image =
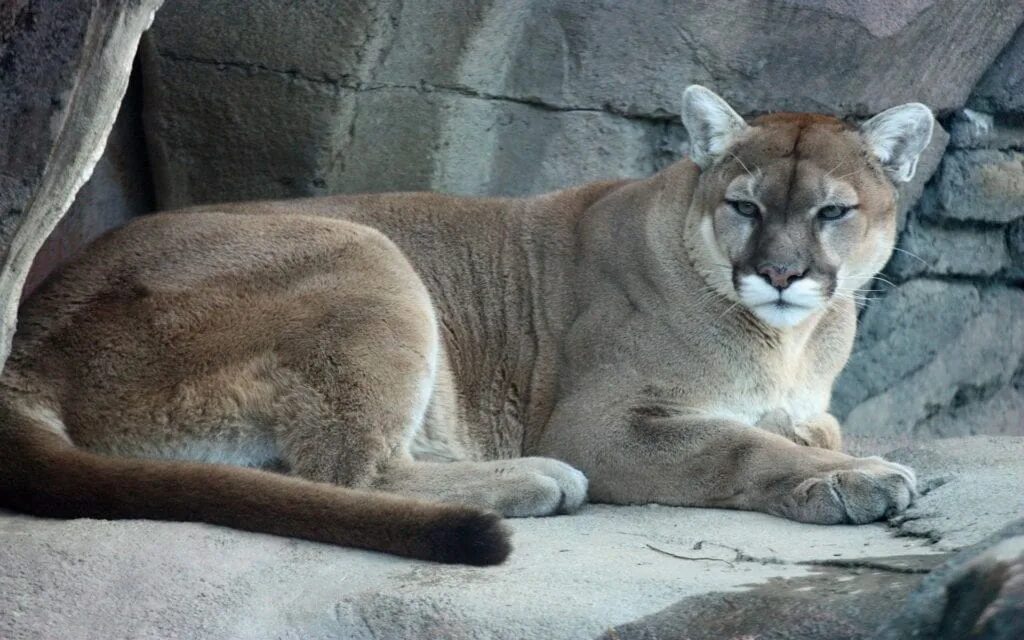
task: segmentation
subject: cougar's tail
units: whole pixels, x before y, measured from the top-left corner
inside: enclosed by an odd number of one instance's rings
[[[203,522],[235,528],[362,548],[440,562],[485,565],[500,564],[511,551],[507,532],[498,515],[470,508],[423,502],[384,494],[307,481],[253,469],[201,463],[131,459],[99,455],[74,447],[61,435],[0,399],[0,506],[38,516],[63,518],[144,519]]]

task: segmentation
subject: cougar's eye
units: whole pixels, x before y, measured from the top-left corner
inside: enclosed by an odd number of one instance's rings
[[[818,210],[818,217],[827,221],[837,220],[846,216],[852,209],[852,207],[837,205],[828,205]]]
[[[756,203],[748,201],[727,201],[734,211],[743,217],[752,218],[756,218],[760,216],[760,209]]]

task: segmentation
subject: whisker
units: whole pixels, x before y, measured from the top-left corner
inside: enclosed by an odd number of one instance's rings
[[[933,266],[928,262],[916,254],[898,247],[894,247],[893,250],[903,253],[912,257],[919,261],[927,267]]]

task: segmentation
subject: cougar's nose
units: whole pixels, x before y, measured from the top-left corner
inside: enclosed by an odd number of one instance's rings
[[[785,289],[798,279],[802,277],[806,274],[807,269],[799,269],[791,265],[764,264],[759,267],[758,272],[764,280],[777,289],[781,291]]]

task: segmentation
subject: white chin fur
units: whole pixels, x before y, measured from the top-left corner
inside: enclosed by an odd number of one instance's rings
[[[820,285],[811,279],[800,279],[781,292],[756,275],[747,275],[740,278],[737,293],[743,303],[759,318],[770,325],[778,327],[791,327],[800,323],[820,308],[825,301]]]

